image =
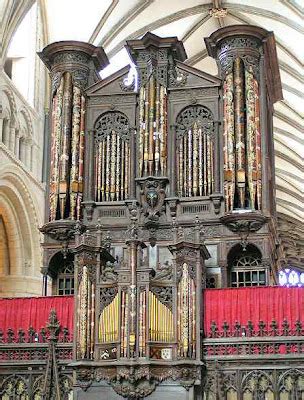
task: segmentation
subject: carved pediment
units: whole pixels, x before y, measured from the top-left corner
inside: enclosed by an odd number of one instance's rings
[[[193,88],[198,87],[202,88],[213,87],[221,87],[221,80],[218,78],[212,75],[189,66],[187,64],[177,61],[176,64],[175,71],[171,71],[170,84],[170,89],[177,88]]]
[[[135,80],[130,79],[130,81],[128,80],[130,68],[130,66],[128,65],[105,79],[99,81],[93,85],[89,87],[86,91],[87,96],[90,97],[105,95],[119,94],[132,93],[134,92],[135,84]]]

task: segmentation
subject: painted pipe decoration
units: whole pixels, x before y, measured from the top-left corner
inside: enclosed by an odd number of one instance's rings
[[[180,197],[209,196],[214,190],[214,146],[212,138],[194,123],[192,128],[178,140],[178,153],[177,157],[178,167],[178,192]]]
[[[74,219],[80,219],[83,186],[84,130],[85,106],[85,99],[80,90],[73,82],[71,72],[65,72],[62,76],[57,90],[55,91],[52,102],[51,131],[51,156],[50,179],[50,192],[49,196],[50,202],[50,221],[67,218]]]
[[[78,351],[77,357],[81,359],[93,359],[94,349],[94,336],[95,314],[95,310],[94,306],[95,302],[95,285],[91,282],[88,271],[88,269],[85,265],[83,268],[81,280],[79,284],[78,293],[78,306],[77,327],[78,333],[77,337],[79,342],[77,347]]]
[[[224,130],[223,134],[224,150],[224,187],[226,211],[230,212],[234,209],[261,209],[261,142],[259,112],[259,86],[257,81],[250,66],[246,68],[241,58],[235,58],[232,71],[226,75],[223,88],[224,107]]]
[[[182,267],[182,274],[181,279],[178,285],[177,304],[177,329],[178,351],[178,355],[183,358],[195,358],[196,354],[196,317],[195,319],[196,311],[196,294],[194,282],[189,273],[189,267],[187,263],[184,263]]]
[[[165,87],[156,81],[154,74],[152,74],[146,84],[140,88],[139,99],[139,134],[138,145],[139,153],[138,168],[140,176],[155,176],[166,175],[167,165],[167,92]]]
[[[102,115],[95,125],[96,130],[95,139],[95,202],[110,201],[119,201],[127,199],[129,195],[130,167],[129,123],[125,115],[118,112],[110,112]]]

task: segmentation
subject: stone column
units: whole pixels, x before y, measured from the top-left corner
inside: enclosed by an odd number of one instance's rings
[[[81,215],[81,204],[83,197],[83,169],[85,125],[85,88],[99,79],[97,72],[108,64],[108,60],[102,48],[87,43],[72,41],[67,41],[49,44],[39,55],[50,71],[52,88],[51,97],[49,133],[51,137],[50,144],[50,175],[46,182],[50,182],[49,193],[49,203],[46,207],[50,209],[49,221],[53,221],[57,219],[79,219]]]

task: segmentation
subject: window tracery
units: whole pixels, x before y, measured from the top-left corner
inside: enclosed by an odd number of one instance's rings
[[[279,285],[281,286],[285,286],[289,287],[290,286],[296,286],[300,287],[304,286],[304,272],[300,272],[296,270],[289,268],[284,268],[286,269],[280,271],[279,274]]]

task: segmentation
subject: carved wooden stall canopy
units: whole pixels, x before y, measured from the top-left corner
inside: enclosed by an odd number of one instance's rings
[[[49,275],[66,288],[54,283],[53,288],[68,293],[71,277],[67,275],[74,271],[75,317],[75,337],[73,366],[76,378],[74,393],[77,399],[83,398],[83,388],[88,396],[102,395],[111,398],[111,387],[121,396],[134,399],[157,394],[163,380],[173,390],[190,390],[194,399],[203,382],[204,368],[202,344],[202,292],[211,281],[215,287],[264,286],[275,282],[278,262],[273,186],[272,115],[273,103],[280,98],[280,86],[273,34],[257,27],[233,26],[216,31],[207,41],[208,53],[217,59],[221,72],[218,78],[187,66],[183,43],[175,37],[161,38],[148,32],[141,39],[127,41],[126,47],[134,66],[124,68],[104,80],[96,79],[96,71],[107,64],[107,59],[102,49],[79,42],[63,42],[52,44],[42,51],[41,57],[50,70],[53,88],[50,130],[50,175],[46,224],[40,230],[45,234],[43,276]]]

